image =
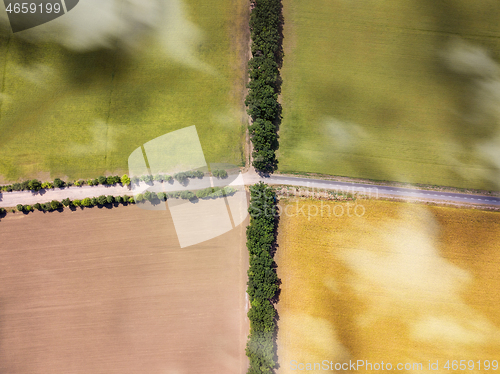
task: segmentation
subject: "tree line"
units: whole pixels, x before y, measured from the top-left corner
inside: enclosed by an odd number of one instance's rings
[[[249,253],[249,264],[247,290],[251,306],[248,315],[250,323],[250,333],[247,344],[246,353],[250,361],[249,374],[271,373],[276,365],[275,358],[275,346],[274,339],[276,331],[276,311],[273,304],[278,290],[280,282],[276,273],[273,257],[276,243],[277,219],[276,195],[274,189],[261,182],[250,187],[250,204],[249,208],[250,222],[246,232],[247,238],[247,246]]]
[[[193,192],[191,191],[159,192],[146,191],[135,196],[130,196],[126,195],[122,196],[102,195],[98,197],[71,200],[67,198],[61,201],[55,200],[44,203],[38,203],[31,205],[18,204],[15,209],[20,212],[28,213],[36,210],[50,212],[65,207],[86,207],[103,206],[107,204],[124,204],[143,203],[148,201],[154,204],[166,201],[168,199],[184,199],[188,200],[203,199],[212,199],[233,195],[237,190],[229,185],[224,187],[210,187]],[[0,208],[0,215],[4,215],[8,212],[4,208]]]
[[[129,177],[126,173],[122,177],[116,176],[100,176],[94,179],[83,180],[83,179],[72,182],[66,182],[56,177],[53,182],[42,182],[37,179],[26,180],[22,182],[18,182],[0,187],[1,191],[7,192],[18,191],[38,191],[42,189],[46,189],[61,188],[75,186],[79,187],[86,185],[90,186],[105,185],[115,185],[120,183],[125,186],[131,185],[132,183],[139,184],[141,181],[146,183],[161,182],[167,182],[171,183],[175,180],[184,185],[189,178],[203,178],[205,174],[200,171],[179,172],[173,176],[160,174],[156,175],[148,175]],[[212,175],[217,178],[227,178],[228,174],[225,170],[213,170]]]
[[[278,162],[276,156],[276,152],[279,146],[277,131],[281,122],[281,106],[278,101],[278,97],[281,86],[281,79],[279,73],[283,56],[282,43],[282,29],[283,21],[281,0],[250,0],[253,7],[250,18],[250,27],[252,43],[251,48],[252,57],[249,62],[249,71],[250,81],[248,85],[249,90],[245,103],[248,108],[247,112],[252,117],[252,123],[249,127],[253,148],[253,166],[258,170],[266,172],[276,171]]]

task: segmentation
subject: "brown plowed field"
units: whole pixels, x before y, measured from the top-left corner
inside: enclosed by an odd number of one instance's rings
[[[107,373],[181,374],[188,373],[244,373],[248,367],[244,351],[247,333],[245,298],[247,259],[244,238],[245,223],[230,232],[209,241],[180,249],[169,212],[146,211],[133,206],[108,209],[91,209],[44,214],[37,212],[28,215],[10,214],[0,222],[0,373],[65,373]]]

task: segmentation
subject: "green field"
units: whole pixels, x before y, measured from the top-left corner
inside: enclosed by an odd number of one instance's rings
[[[174,30],[181,33],[186,32],[193,54],[171,59],[175,53],[183,53],[185,40],[174,40],[174,48],[167,50],[153,37],[141,41],[141,47],[127,52],[113,48],[78,53],[53,42],[27,42],[9,30],[0,35],[0,70],[3,74],[0,114],[0,181],[7,182],[29,177],[52,178],[58,177],[73,178],[95,177],[103,173],[126,172],[128,157],[132,151],[146,142],[166,133],[196,124],[207,162],[241,165],[244,161],[243,88],[245,76],[245,43],[244,26],[248,24],[246,5],[235,0],[209,3],[197,0],[183,1],[187,21],[199,33],[189,40],[191,29]]]
[[[499,129],[500,83],[497,63],[500,59],[500,3],[492,1],[474,2],[463,0],[452,2],[376,0],[358,1],[330,0],[284,0],[284,57],[282,99],[284,110],[280,134],[279,171],[284,172],[313,172],[333,175],[472,188],[499,189],[500,143]]]

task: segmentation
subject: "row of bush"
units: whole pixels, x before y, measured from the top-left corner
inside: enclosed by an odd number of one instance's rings
[[[137,202],[147,201],[154,202],[165,201],[170,198],[192,200],[196,199],[209,198],[217,198],[221,197],[228,196],[236,192],[237,190],[230,186],[224,187],[210,187],[194,192],[186,190],[187,191],[177,191],[168,193],[160,192],[157,193],[149,191],[145,191],[143,194],[139,194],[135,196]]]
[[[73,182],[66,182],[57,177],[53,182],[42,182],[36,179],[28,180],[18,183],[2,186],[1,190],[5,192],[30,190],[33,191],[38,191],[42,189],[62,188],[66,187],[87,185],[91,186],[102,185],[114,185],[120,183],[128,185],[132,182],[126,174],[121,177],[117,176],[100,176],[99,178],[86,180],[77,180]]]
[[[161,174],[153,176],[149,175],[145,175],[140,177],[133,177],[131,178],[126,174],[121,177],[117,176],[101,176],[95,179],[81,180],[77,180],[73,182],[66,182],[57,177],[53,182],[42,182],[36,179],[28,180],[18,183],[2,186],[1,190],[5,192],[30,190],[33,191],[38,191],[42,189],[62,188],[64,187],[90,185],[88,186],[107,185],[115,185],[119,183],[129,186],[132,183],[138,184],[142,181],[148,183],[152,183],[153,181],[164,182],[170,182],[175,179],[180,183],[185,183],[188,178],[203,178],[204,173],[200,171],[191,171],[174,174],[174,177],[167,175],[161,175]],[[218,178],[227,178],[227,172],[224,170],[213,170],[212,175]]]
[[[37,203],[33,205],[29,205],[17,204],[16,209],[20,212],[30,212],[35,210],[44,211],[53,211],[65,207],[90,207],[115,203],[124,204],[149,201],[153,203],[158,202],[165,201],[169,198],[177,198],[191,200],[198,198],[215,198],[232,195],[237,190],[230,186],[225,187],[211,187],[201,190],[199,190],[194,193],[190,191],[179,191],[168,193],[161,192],[157,193],[149,191],[134,196],[122,196],[102,195],[98,197],[70,200],[68,197],[60,202],[56,200],[44,203]],[[0,214],[5,214],[7,210],[0,208]]]
[[[249,91],[245,101],[248,108],[248,113],[252,119],[252,123],[249,127],[253,148],[253,166],[260,171],[273,172],[277,167],[276,151],[279,145],[277,132],[281,121],[281,106],[278,101],[281,84],[279,70],[283,56],[282,47],[282,7],[281,0],[252,0],[253,8],[250,19],[250,27],[252,43],[251,49],[252,57],[249,62],[249,71],[250,81],[248,85]]]
[[[247,228],[247,246],[249,253],[249,264],[247,290],[251,306],[248,315],[250,323],[250,333],[247,344],[246,353],[250,361],[249,374],[271,373],[276,365],[275,358],[276,311],[273,304],[279,287],[279,280],[275,270],[275,264],[273,258],[276,241],[277,219],[276,197],[275,190],[261,182],[250,187],[251,196],[249,209],[250,215],[250,224]]]
[[[134,197],[128,196],[114,196],[110,195],[106,196],[102,195],[98,197],[70,200],[68,197],[60,202],[57,200],[53,200],[49,202],[43,203],[37,203],[33,205],[26,205],[18,204],[16,207],[17,211],[24,212],[30,212],[36,210],[42,211],[46,211],[50,212],[65,207],[91,207],[96,206],[116,203],[123,204],[135,203]]]

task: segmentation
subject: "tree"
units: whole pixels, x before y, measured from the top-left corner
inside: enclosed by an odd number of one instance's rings
[[[106,198],[106,202],[109,204],[112,204],[114,201],[114,197],[112,195],[108,195]]]
[[[114,185],[116,182],[117,184],[117,182],[114,176],[109,176],[108,178],[107,176],[106,184],[110,185]]]
[[[56,178],[53,183],[54,187],[59,188],[61,188],[65,186],[65,182],[60,179],[61,178]]]
[[[85,207],[90,207],[92,206],[92,202],[90,198],[85,198],[81,200],[81,205]]]
[[[91,199],[91,203],[93,207],[94,206],[98,205],[98,201],[96,197],[92,197]]]
[[[68,198],[62,200],[62,204],[66,207],[69,207],[71,204],[71,200]]]
[[[114,198],[116,203],[121,203],[123,202],[123,198],[121,196],[117,196]]]
[[[38,191],[42,188],[42,184],[39,180],[35,179],[34,179],[28,182],[28,188],[33,191]]]
[[[107,178],[104,176],[99,176],[98,180],[99,184],[104,185],[107,183]]]
[[[77,207],[81,206],[81,200],[77,199],[76,199],[72,201],[73,206]]]
[[[56,210],[60,208],[61,207],[61,203],[60,202],[56,200],[52,200],[50,203],[50,205],[52,209],[52,210]]]
[[[105,195],[102,195],[97,198],[97,202],[101,205],[105,205],[107,203],[107,199]]]
[[[22,212],[24,210],[24,206],[22,204],[18,204],[16,207],[19,212]]]
[[[30,205],[24,205],[24,211],[29,212],[33,211],[33,207]]]
[[[143,199],[145,199],[143,194],[137,194],[135,197],[135,201],[137,202],[141,202],[145,200]]]
[[[182,184],[186,183],[187,178],[188,178],[186,173],[182,172],[181,172],[174,175],[174,179],[178,181],[178,182]]]
[[[122,185],[127,186],[129,186],[131,183],[131,179],[127,176],[129,175],[124,174],[121,178],[121,181]]]
[[[180,196],[182,199],[191,200],[195,198],[196,196],[193,192],[189,191],[182,191],[180,195]]]
[[[42,209],[41,204],[39,203],[35,203],[34,206],[35,209],[40,210]]]

